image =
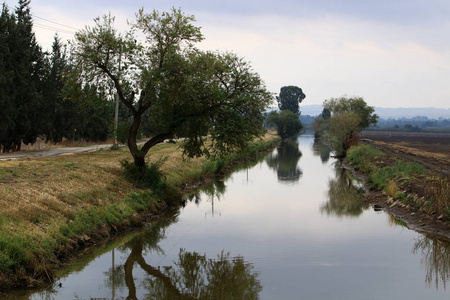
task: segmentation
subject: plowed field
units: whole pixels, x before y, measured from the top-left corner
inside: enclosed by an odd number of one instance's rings
[[[384,152],[388,154],[399,156],[406,160],[420,163],[425,167],[431,170],[448,175],[450,174],[450,133],[433,133],[411,132],[392,132],[370,131],[366,131],[361,134],[362,141],[371,143]]]

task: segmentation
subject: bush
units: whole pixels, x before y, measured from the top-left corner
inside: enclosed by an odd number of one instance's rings
[[[157,194],[163,189],[166,182],[166,177],[161,168],[161,167],[167,159],[161,159],[155,162],[150,163],[146,162],[144,170],[142,174],[139,169],[134,163],[125,159],[120,162],[124,170],[124,176],[128,181],[132,182],[138,186],[142,188],[146,188],[150,189]]]
[[[146,162],[145,168],[143,173],[140,172],[137,166],[133,163],[127,160],[123,160],[120,162],[124,170],[124,176],[128,181],[132,182],[141,188],[150,189],[160,200],[164,201],[168,204],[174,204],[177,200],[181,199],[181,194],[177,188],[167,183],[166,176],[161,169],[162,166],[167,159],[161,159],[157,161],[150,163]]]
[[[373,172],[376,168],[374,164],[372,163],[375,159],[384,155],[382,152],[377,149],[365,144],[360,144],[356,146],[351,147],[347,153],[347,158],[351,163],[354,167],[360,170],[365,173]]]

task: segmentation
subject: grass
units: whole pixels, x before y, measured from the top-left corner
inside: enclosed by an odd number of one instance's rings
[[[151,149],[148,155],[148,164],[158,164],[164,174],[168,188],[163,196],[142,186],[135,184],[124,177],[120,161],[132,159],[126,148],[52,157],[38,157],[0,162],[0,289],[15,286],[27,287],[32,286],[42,279],[51,279],[53,270],[59,265],[60,259],[70,251],[75,251],[81,237],[95,234],[97,228],[104,225],[118,227],[127,225],[140,212],[156,213],[177,196],[182,187],[200,181],[206,177],[223,173],[226,169],[241,160],[256,157],[257,153],[271,146],[278,138],[269,134],[261,140],[256,141],[244,152],[231,154],[227,157],[214,160],[204,158],[192,159],[184,159],[178,144],[169,143],[157,145]]]
[[[412,205],[416,208],[425,210],[430,214],[436,214],[440,215],[445,219],[450,220],[450,196],[449,177],[445,178],[439,177],[428,171],[421,165],[417,163],[403,161],[400,157],[386,157],[386,155],[377,149],[367,144],[360,144],[351,148],[348,152],[347,158],[354,167],[365,174],[371,189],[378,190],[384,190],[391,197]],[[413,193],[421,193],[420,197]],[[407,191],[408,189],[414,191]]]

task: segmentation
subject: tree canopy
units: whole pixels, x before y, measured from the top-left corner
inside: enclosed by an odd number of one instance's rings
[[[263,111],[270,101],[270,96],[258,74],[254,72],[249,64],[235,54],[199,51],[193,45],[203,39],[200,28],[194,25],[195,18],[177,9],[161,13],[155,10],[148,14],[142,8],[136,15],[136,20],[131,26],[130,31],[124,34],[118,32],[114,25],[114,17],[108,15],[95,20],[95,26],[86,28],[76,34],[75,41],[72,48],[72,55],[77,68],[79,82],[84,84],[100,82],[106,87],[112,87],[125,107],[132,113],[133,120],[130,126],[127,143],[136,165],[141,169],[145,167],[145,157],[150,148],[166,139],[176,136],[188,138],[182,147],[186,156],[219,155],[232,149],[245,146],[248,141],[263,133]],[[136,143],[137,133],[143,124],[153,136],[139,149]],[[145,41],[138,41],[138,34],[145,36]],[[211,143],[204,142],[209,134]]]
[[[302,89],[296,86],[285,86],[280,89],[280,94],[276,97],[278,102],[278,106],[280,110],[288,110],[295,114],[299,115],[300,113],[299,105],[306,97],[307,96],[303,93]]]
[[[369,107],[362,97],[342,97],[338,98],[332,98],[323,102],[324,109],[322,115],[314,121],[315,137],[326,135],[328,136],[338,157],[345,157],[348,149],[356,142],[355,135],[359,132],[368,127],[377,123],[378,116],[374,112],[374,108],[370,106]]]
[[[19,0],[17,8],[11,13],[7,5],[3,4],[0,17],[0,152],[16,151],[20,150],[22,144],[34,143],[38,137],[53,142],[60,142],[65,139],[76,140],[104,140],[109,137],[112,117],[111,109],[112,105],[104,93],[100,93],[90,85],[66,87],[67,74],[71,66],[65,51],[65,47],[61,40],[56,36],[50,53],[43,51],[37,42],[33,30],[33,22],[28,0]]]
[[[377,123],[378,115],[374,114],[375,109],[367,104],[362,97],[341,97],[339,98],[333,98],[324,101],[323,105],[324,107],[324,112],[326,108],[333,114],[338,114],[344,112],[349,112],[354,113],[358,116],[359,120],[358,126],[358,132],[368,127]]]
[[[283,110],[279,112],[275,111],[270,112],[267,117],[267,122],[270,126],[274,126],[277,130],[277,134],[284,140],[295,135],[298,135],[303,128],[303,126],[297,115],[288,110]]]

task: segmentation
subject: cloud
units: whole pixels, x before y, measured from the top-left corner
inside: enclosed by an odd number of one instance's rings
[[[345,94],[362,96],[371,105],[391,107],[396,106],[423,106],[426,98],[427,105],[448,108],[450,95],[445,78],[450,78],[450,22],[448,18],[450,6],[447,0],[382,0],[378,1],[332,0],[302,1],[285,0],[273,1],[211,1],[203,0],[153,1],[150,8],[147,2],[141,0],[121,1],[42,1],[32,2],[32,12],[39,16],[78,28],[91,24],[94,17],[110,12],[117,17],[117,26],[125,28],[127,19],[134,19],[134,13],[144,5],[149,13],[153,8],[163,11],[180,7],[188,14],[194,14],[206,38],[199,47],[209,50],[232,51],[250,61],[272,92],[278,93],[281,86],[294,84],[302,87],[307,96],[303,104],[320,104],[325,99]],[[54,32],[39,29],[37,34],[39,41],[46,39],[50,45]]]

